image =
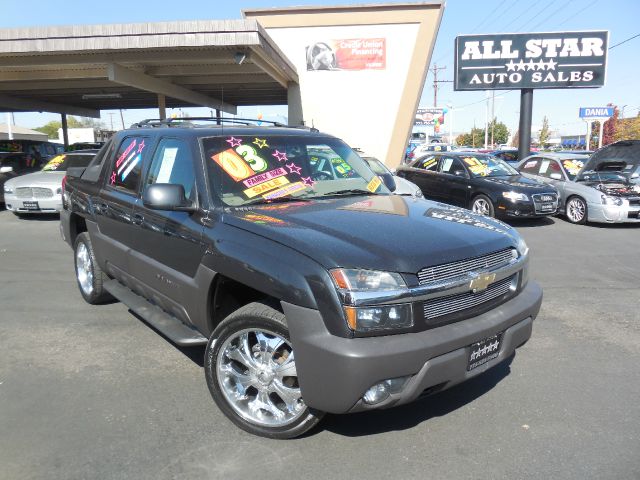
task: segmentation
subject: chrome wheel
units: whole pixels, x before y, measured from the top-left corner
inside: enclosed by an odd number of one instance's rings
[[[586,213],[586,207],[584,203],[581,199],[576,198],[572,198],[567,204],[566,211],[567,216],[571,222],[575,223],[579,223],[583,221]]]
[[[229,337],[219,350],[216,360],[216,367],[219,386],[225,398],[238,415],[247,421],[259,425],[273,427],[285,426],[297,420],[305,412],[306,407],[301,397],[293,351],[289,342],[281,336],[268,330],[242,330]]]
[[[472,209],[473,212],[481,215],[490,216],[491,208],[489,202],[483,198],[478,198],[473,202]]]
[[[85,243],[79,243],[76,252],[76,272],[79,285],[85,295],[90,296],[93,291],[93,268],[90,253]]]

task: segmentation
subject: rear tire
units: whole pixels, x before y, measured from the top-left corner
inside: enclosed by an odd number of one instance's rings
[[[90,238],[87,232],[83,232],[78,235],[74,244],[74,262],[77,282],[81,294],[86,302],[93,305],[104,303],[114,298],[104,289],[103,285],[108,279],[107,275],[100,269],[95,257]]]
[[[573,196],[568,199],[565,208],[565,215],[569,222],[582,225],[586,223],[588,218],[588,208],[585,200],[577,196]]]
[[[294,356],[285,315],[266,304],[254,302],[242,307],[223,320],[210,337],[205,354],[205,376],[211,395],[220,409],[235,425],[252,434],[275,439],[287,439],[300,436],[312,428],[320,421],[324,414],[307,407],[301,396]]]
[[[473,200],[471,204],[471,209],[474,213],[491,217],[495,217],[495,212],[493,204],[490,198],[482,194],[478,194]]]

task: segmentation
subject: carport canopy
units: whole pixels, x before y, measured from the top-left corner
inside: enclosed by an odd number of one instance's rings
[[[289,86],[297,85],[298,77],[294,67],[255,19],[219,21],[191,21],[131,24],[88,25],[0,29],[0,111],[43,111],[99,118],[101,109],[159,108],[162,116],[166,107],[200,106],[235,114],[237,105],[286,105]]]

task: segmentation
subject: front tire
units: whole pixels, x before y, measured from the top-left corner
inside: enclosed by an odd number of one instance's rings
[[[471,209],[474,213],[490,217],[494,217],[495,213],[493,204],[490,198],[482,194],[476,196],[473,200],[471,205]]]
[[[587,205],[585,200],[577,196],[573,196],[567,200],[565,208],[565,214],[567,219],[572,223],[581,225],[587,223],[588,213]]]
[[[211,395],[222,412],[236,425],[247,432],[268,438],[285,439],[297,437],[314,427],[322,418],[323,413],[310,409],[303,401],[298,380],[293,350],[284,314],[265,304],[254,302],[242,307],[227,317],[214,331],[208,343],[205,354],[205,375]]]
[[[104,289],[103,284],[109,279],[97,263],[90,238],[87,232],[83,232],[78,235],[74,244],[74,262],[78,286],[81,294],[86,302],[93,305],[103,303],[114,298]]]

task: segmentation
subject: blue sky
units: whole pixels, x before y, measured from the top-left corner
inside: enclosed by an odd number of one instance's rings
[[[440,79],[453,80],[453,39],[459,34],[542,31],[610,30],[610,46],[640,33],[640,0],[487,0],[480,2],[469,0],[448,0],[431,62],[447,68],[439,73]],[[107,23],[122,23],[196,19],[220,19],[241,18],[241,9],[297,5],[320,5],[320,1],[296,0],[237,0],[233,2],[216,0],[182,0],[178,2],[137,2],[114,0],[104,3],[94,3],[89,0],[65,0],[59,3],[48,0],[0,0],[0,28],[45,25]],[[640,94],[637,87],[640,74],[640,36],[609,51],[606,87],[597,89],[553,90],[534,90],[533,126],[537,130],[546,114],[552,127],[564,134],[584,133],[585,124],[578,119],[578,107],[583,106],[603,106],[610,102],[625,108],[625,116],[636,116],[640,110]],[[438,96],[439,107],[450,104],[455,108],[454,131],[470,129],[474,124],[482,126],[485,118],[485,92],[454,92],[451,83],[442,83]],[[496,91],[495,115],[511,129],[518,127],[519,92]],[[15,113],[16,124],[32,127],[60,117],[52,114]],[[433,107],[432,73],[428,74],[420,106]],[[156,115],[156,111],[141,111],[125,110],[125,123]],[[287,111],[282,107],[264,107],[259,110],[266,118],[282,120],[279,116]],[[245,108],[240,113],[253,116],[259,112],[258,108]],[[360,3],[356,1],[330,0],[326,5]],[[108,125],[111,118],[105,110],[103,119]],[[119,125],[119,114],[113,117],[115,125]],[[188,112],[199,113],[197,109],[187,109]]]

